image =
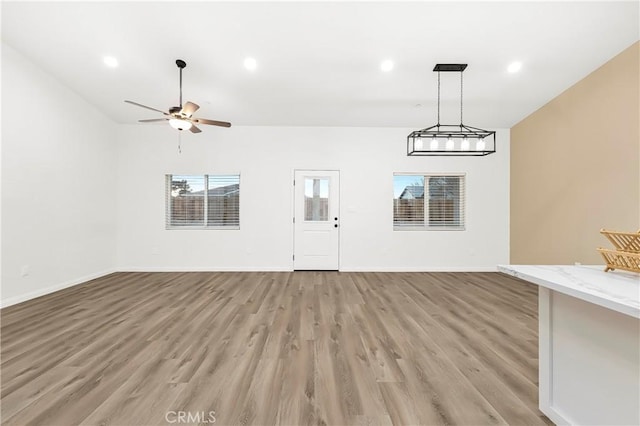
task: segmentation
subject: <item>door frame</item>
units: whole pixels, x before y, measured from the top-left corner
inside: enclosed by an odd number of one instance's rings
[[[312,172],[316,173],[329,172],[335,172],[339,175],[338,186],[338,206],[339,226],[341,229],[342,225],[342,214],[341,191],[342,193],[340,174],[340,169],[328,168],[293,168],[291,172],[291,215],[292,219],[291,223],[292,229],[291,239],[292,245],[291,271],[295,271],[295,263],[294,259],[295,253],[295,242],[296,232],[295,227],[296,193],[295,180],[296,172]],[[339,228],[338,235],[338,242],[337,255],[338,267],[337,271],[341,271],[341,256],[342,234],[341,230]]]

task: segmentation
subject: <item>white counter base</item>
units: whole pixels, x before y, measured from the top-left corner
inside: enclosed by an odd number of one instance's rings
[[[498,270],[539,285],[539,409],[557,424],[604,425],[640,425],[640,323],[636,306],[640,307],[640,297],[633,298],[636,291],[640,294],[640,279],[632,275],[615,275],[591,268],[564,266],[560,267],[530,266],[500,266]],[[612,278],[619,286],[605,287]],[[557,277],[553,277],[553,269],[560,272]]]

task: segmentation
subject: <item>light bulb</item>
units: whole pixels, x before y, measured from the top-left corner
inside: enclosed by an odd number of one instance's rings
[[[464,137],[461,143],[461,150],[464,151],[469,151],[470,145],[469,140],[466,138],[468,137]]]
[[[380,67],[383,72],[389,72],[394,68],[394,64],[393,61],[389,60],[385,60],[381,63]]]
[[[169,120],[169,124],[174,128],[178,130],[188,130],[192,127],[192,123],[189,121],[181,119],[173,118]]]
[[[438,142],[437,138],[433,137],[431,140],[430,145],[430,149],[434,151],[437,151],[438,149]]]
[[[484,151],[486,146],[484,139],[478,139],[478,141],[476,145],[476,151]]]
[[[415,138],[414,147],[414,149],[419,151],[423,150],[423,142],[421,138],[419,136],[416,140]]]
[[[257,60],[251,57],[247,57],[244,61],[244,66],[247,70],[251,71],[255,71],[257,67]]]
[[[510,73],[515,73],[519,71],[522,67],[522,62],[516,61],[517,62],[513,62],[508,66],[507,71]]]
[[[118,66],[118,62],[116,58],[111,56],[105,56],[103,59],[103,61],[108,67],[115,68]]]
[[[448,151],[452,151],[454,148],[454,140],[450,137],[449,137],[446,143],[446,150]]]

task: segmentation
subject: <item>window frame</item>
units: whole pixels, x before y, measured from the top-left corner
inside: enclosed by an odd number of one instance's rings
[[[419,176],[423,178],[424,192],[424,208],[423,225],[399,225],[395,224],[395,212],[392,211],[392,225],[394,231],[466,231],[466,225],[467,196],[466,189],[466,172],[431,172],[427,173],[413,172],[394,172],[392,177],[401,176]],[[429,225],[429,201],[428,190],[429,184],[428,179],[435,177],[457,177],[461,179],[460,203],[461,205],[459,211],[463,223],[459,226],[453,226],[449,225],[439,226]],[[392,201],[396,199],[393,193],[393,184],[392,187]]]
[[[240,230],[241,215],[240,212],[240,189],[242,185],[241,173],[196,174],[169,173],[165,175],[165,230]],[[183,176],[204,177],[204,185],[205,191],[203,195],[204,199],[203,206],[203,225],[175,225],[171,224],[171,211],[172,205],[171,188],[173,176]],[[209,198],[209,178],[237,176],[238,180],[238,225],[207,225],[209,218],[208,210]]]

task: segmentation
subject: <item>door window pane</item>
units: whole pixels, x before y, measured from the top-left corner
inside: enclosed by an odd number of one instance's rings
[[[304,186],[305,202],[305,221],[328,221],[328,214],[329,182],[329,178],[305,178]]]

